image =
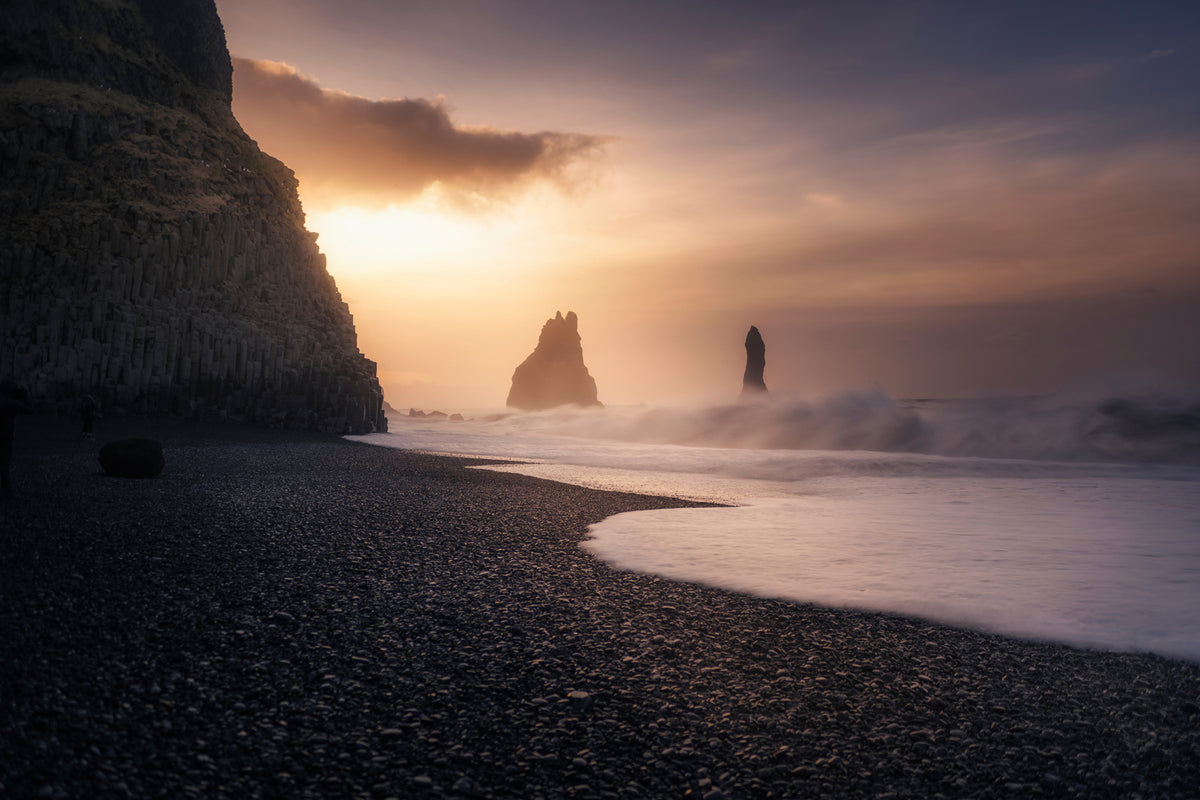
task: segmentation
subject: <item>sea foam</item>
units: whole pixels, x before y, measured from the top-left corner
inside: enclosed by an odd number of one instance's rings
[[[816,403],[772,402],[702,408],[563,409],[535,414],[481,414],[462,424],[393,420],[392,433],[359,438],[383,446],[524,461],[487,467],[597,488],[676,496],[722,504],[727,507],[651,511],[619,515],[591,526],[587,549],[620,568],[794,601],[908,614],[989,631],[1102,648],[1143,650],[1200,661],[1200,475],[1187,405],[1145,404],[1122,416],[1092,405],[1043,398],[947,402],[896,402],[879,393],[855,393]]]

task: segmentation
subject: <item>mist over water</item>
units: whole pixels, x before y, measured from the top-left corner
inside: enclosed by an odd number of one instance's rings
[[[358,438],[383,446],[531,461],[490,467],[598,488],[677,496],[733,506],[620,514],[591,527],[587,549],[618,567],[778,598],[909,614],[1003,633],[1106,648],[1146,650],[1200,661],[1200,478],[1200,405],[1185,398],[1071,400],[1064,398],[1017,398],[957,401],[896,401],[879,392],[859,392],[815,402],[780,400],[710,407],[565,409],[530,414],[484,413],[463,424],[394,418],[391,433]]]
[[[558,409],[536,414],[489,417],[493,429],[631,442],[728,448],[900,452],[965,457],[1082,461],[1200,461],[1200,398],[1177,397],[1092,399],[1071,397],[997,398],[961,400],[896,400],[881,391],[848,392],[818,401],[762,399],[758,401],[705,407],[630,407],[598,410]]]

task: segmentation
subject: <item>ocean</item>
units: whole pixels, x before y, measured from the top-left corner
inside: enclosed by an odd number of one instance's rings
[[[632,407],[468,414],[466,421],[391,415],[389,433],[349,437],[381,446],[512,461],[483,467],[598,488],[710,501],[720,507],[646,511],[618,515],[591,526],[585,548],[615,567],[777,599],[911,615],[978,630],[1102,649],[1142,651],[1200,662],[1200,404],[1179,400],[1087,400],[1052,397],[897,401],[880,392],[852,392],[816,402],[784,399],[703,407]]]

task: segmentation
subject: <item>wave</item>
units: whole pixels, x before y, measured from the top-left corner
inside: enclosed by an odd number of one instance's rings
[[[784,398],[702,407],[633,407],[593,409],[565,408],[533,413],[489,415],[481,420],[493,433],[573,437],[635,443],[769,450],[867,451],[945,456],[1062,461],[1125,461],[1200,464],[1200,400],[1178,397],[1109,397],[1099,400],[1058,397],[991,398],[962,400],[897,400],[881,391],[847,392],[815,402]]]

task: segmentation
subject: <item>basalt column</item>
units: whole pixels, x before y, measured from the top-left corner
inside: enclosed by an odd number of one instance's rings
[[[70,411],[86,394],[99,398],[105,410],[231,418],[340,432],[386,429],[375,365],[358,351],[355,325],[303,215],[292,170],[260,150],[231,115],[232,67],[214,0],[6,0],[0,19],[0,243],[0,376],[18,379],[39,411]]]

